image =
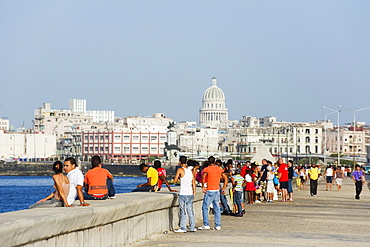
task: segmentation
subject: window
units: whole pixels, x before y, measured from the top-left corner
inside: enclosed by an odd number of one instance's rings
[[[307,136],[305,139],[306,141],[306,143],[310,143],[310,137]]]
[[[139,136],[138,135],[134,135],[133,138],[133,140],[137,141],[138,139],[139,141]]]
[[[315,143],[318,143],[318,137],[315,138]],[[316,151],[316,153],[317,153],[317,152]]]
[[[130,140],[130,136],[128,135],[124,135],[124,141],[129,141]]]
[[[104,136],[102,136],[104,135],[100,136],[100,141],[104,141]]]
[[[99,140],[99,136],[97,134],[95,137],[96,142],[97,141]]]
[[[105,135],[105,140],[108,141],[109,140],[109,136],[107,135]]]
[[[315,134],[318,134],[319,133],[319,129],[315,129]]]
[[[165,141],[166,140],[166,136],[162,135],[161,134],[160,139],[161,141]]]
[[[157,140],[157,136],[151,136],[151,141],[153,141]]]
[[[86,136],[84,137],[85,141],[88,141],[88,136]]]
[[[85,152],[88,152],[88,147],[85,147]]]
[[[144,152],[148,152],[148,147],[142,147],[142,151]]]
[[[91,134],[90,138],[91,142],[93,140],[93,136]]]
[[[90,147],[90,152],[93,152],[93,147]]]
[[[95,147],[95,152],[98,152],[98,147]]]
[[[129,152],[130,150],[130,148],[128,147],[124,147],[124,152]]]
[[[306,134],[310,134],[310,129],[306,129],[305,132]]]
[[[116,152],[120,152],[120,147],[115,147],[114,150]]]
[[[137,147],[133,147],[133,151],[136,152],[140,151],[139,150],[139,148]]]
[[[104,152],[104,147],[100,147],[100,152]]]
[[[115,141],[120,141],[120,135],[115,135]]]
[[[109,148],[107,147],[105,147],[105,152],[108,152],[109,150]]]
[[[155,147],[151,147],[151,152],[157,152],[157,148]]]
[[[145,136],[142,136],[142,140],[144,141],[148,140],[148,136],[147,135],[143,135]]]

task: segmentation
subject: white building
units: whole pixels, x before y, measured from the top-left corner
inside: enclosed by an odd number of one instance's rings
[[[178,146],[181,150],[181,152],[189,152],[198,155],[203,154],[208,156],[214,153],[218,152],[218,147],[219,137],[217,128],[189,128],[188,130],[178,136]]]
[[[200,110],[200,121],[199,125],[203,127],[215,127],[217,128],[229,121],[228,120],[228,110],[226,107],[226,101],[224,93],[217,85],[217,81],[215,77],[213,77],[211,86],[204,92],[202,103],[202,107]]]
[[[4,117],[1,118],[0,116],[0,130],[8,131],[9,129],[9,124],[10,126],[9,119]]]
[[[73,112],[80,112],[85,113],[86,116],[92,117],[93,121],[93,122],[97,123],[101,122],[105,123],[106,122],[114,122],[115,115],[115,111],[97,110],[86,110],[86,100],[84,99],[70,99],[69,101],[70,107],[69,109]]]
[[[349,129],[345,128],[341,128],[339,132],[339,147],[340,153],[349,156],[357,156],[366,157],[366,145],[365,138],[366,140],[366,135],[365,131],[361,128],[356,128],[356,131],[353,131],[353,128]],[[338,147],[337,143],[338,137],[337,138],[338,133],[336,129],[330,129],[325,136],[327,136],[326,147],[329,154],[338,153]]]
[[[240,121],[240,125],[243,127],[259,127],[259,121],[256,117],[248,116],[242,116],[242,119]]]
[[[14,132],[8,133],[4,133],[4,131],[0,130],[0,157],[6,159],[12,158],[23,159],[43,159],[55,156],[56,150],[56,140],[55,135],[51,134],[45,134],[37,133],[39,134],[31,133],[20,133]]]
[[[162,113],[153,113],[151,117],[133,116],[128,117],[121,120],[122,125],[127,126],[128,128],[132,130],[147,131],[154,131],[167,132],[169,128],[167,128],[170,124],[174,122],[173,119],[165,117],[166,116]]]

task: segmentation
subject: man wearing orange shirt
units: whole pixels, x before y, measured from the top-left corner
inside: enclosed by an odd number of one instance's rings
[[[112,190],[114,190],[113,183],[113,177],[111,173],[106,169],[102,168],[102,163],[100,157],[96,155],[92,157],[91,163],[93,168],[87,172],[85,176],[84,182],[85,192],[86,190],[85,197],[86,199],[95,200],[104,200],[108,198],[114,198],[115,196]]]
[[[221,214],[219,205],[220,195],[220,190],[219,192],[221,176],[224,180],[224,184],[222,190],[222,192],[224,195],[226,187],[228,183],[228,177],[223,173],[223,169],[215,165],[215,159],[212,155],[208,158],[209,166],[204,169],[203,168],[202,185],[202,190],[204,194],[205,192],[202,208],[203,221],[203,225],[197,229],[202,230],[209,230],[210,228],[208,217],[208,209],[211,203],[213,204],[215,225],[214,230],[221,230]],[[207,187],[205,187],[205,183],[207,180]]]

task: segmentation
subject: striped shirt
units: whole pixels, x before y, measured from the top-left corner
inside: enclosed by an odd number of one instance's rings
[[[236,175],[234,175],[233,178],[237,185],[236,184],[235,191],[243,191],[242,184],[243,186],[244,178],[238,174]]]

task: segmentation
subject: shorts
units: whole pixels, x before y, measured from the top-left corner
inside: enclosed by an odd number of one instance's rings
[[[289,181],[283,181],[285,182],[280,182],[280,188],[283,189],[288,189],[288,185],[289,187],[288,182]]]
[[[337,185],[343,186],[342,185],[342,183],[343,179],[341,178],[337,178],[336,181]]]
[[[301,183],[305,183],[305,176],[300,176],[301,182]]]
[[[326,183],[332,183],[333,177],[331,176],[326,176]]]

